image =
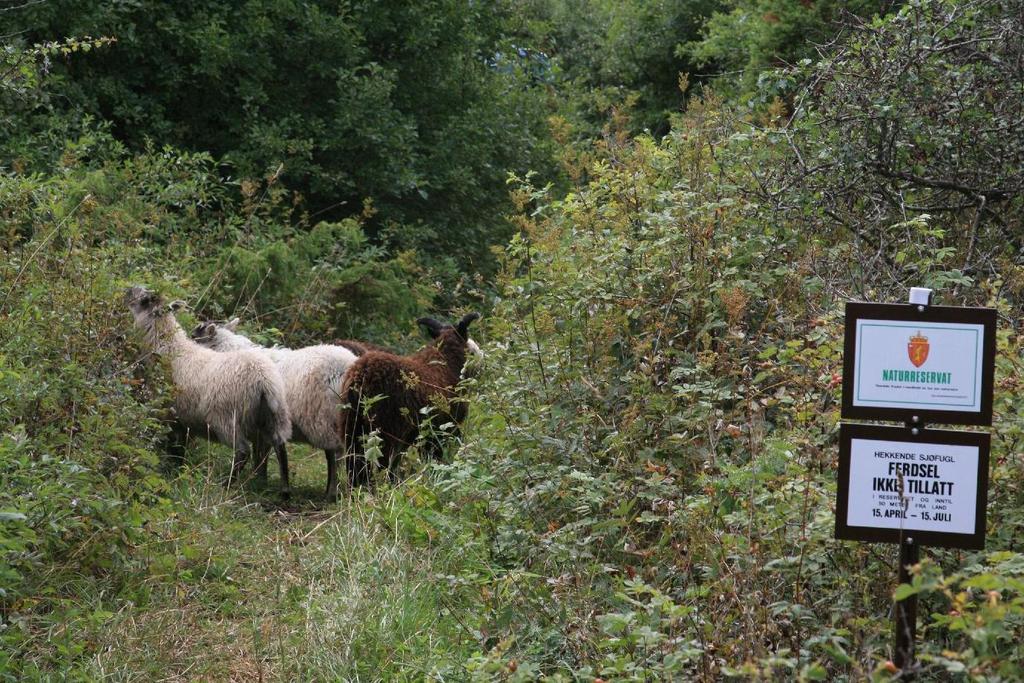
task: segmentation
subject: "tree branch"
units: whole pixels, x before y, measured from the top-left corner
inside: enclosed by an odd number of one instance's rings
[[[881,161],[872,161],[869,166],[875,169],[878,174],[888,178],[907,181],[920,186],[955,191],[973,197],[984,197],[986,201],[1001,201],[1011,198],[1020,190],[1002,189],[984,189],[972,187],[950,180],[927,178],[906,172],[894,171],[888,168]]]

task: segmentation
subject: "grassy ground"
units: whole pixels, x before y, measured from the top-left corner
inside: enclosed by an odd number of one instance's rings
[[[217,484],[230,456],[218,448],[204,446],[190,458],[195,465],[179,479],[180,512],[159,529],[160,541],[138,551],[147,559],[148,573],[122,593],[130,597],[103,627],[90,634],[98,653],[89,663],[88,676],[110,680],[344,680],[361,681],[421,679],[430,673],[441,679],[466,677],[447,662],[463,662],[476,643],[465,622],[466,590],[455,587],[453,577],[474,560],[463,545],[445,542],[424,516],[423,489],[415,478],[396,488],[381,487],[373,494],[358,492],[337,505],[325,506],[322,492],[325,476],[322,453],[292,448],[293,499],[286,507],[279,504],[273,463],[269,490],[259,493],[249,486],[227,491]]]

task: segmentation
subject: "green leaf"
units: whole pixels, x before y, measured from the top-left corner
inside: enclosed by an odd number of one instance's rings
[[[916,595],[920,592],[920,587],[916,587],[909,584],[902,584],[898,586],[894,592],[894,599],[897,601],[901,601],[911,596]]]
[[[819,664],[813,663],[805,667],[802,673],[802,677],[804,680],[817,681],[822,681],[827,679],[827,670]]]

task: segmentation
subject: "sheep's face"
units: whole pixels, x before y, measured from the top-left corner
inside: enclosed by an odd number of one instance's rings
[[[134,317],[136,327],[143,331],[147,342],[156,353],[164,353],[169,349],[168,345],[180,328],[171,313],[185,306],[183,301],[176,301],[166,304],[159,294],[140,286],[133,286],[125,292],[123,299]]]
[[[455,339],[461,344],[467,345],[471,342],[477,348],[474,353],[479,352],[479,347],[468,337],[468,326],[474,321],[481,317],[479,313],[474,312],[464,316],[456,326],[446,323],[442,323],[432,318],[428,317],[421,318],[417,320],[418,324],[423,325],[434,339],[451,338],[448,333],[451,331],[455,333]]]
[[[230,347],[230,333],[234,332],[239,320],[237,317],[230,321],[208,321],[198,324],[193,330],[190,335],[193,341],[203,346],[216,350],[226,347]]]
[[[212,321],[199,323],[190,334],[192,340],[201,345],[209,347],[214,347],[217,330],[217,324]]]
[[[125,292],[123,299],[134,317],[136,326],[142,329],[151,329],[155,320],[165,313],[162,296],[142,286],[133,286]]]
[[[471,338],[466,340],[467,359],[462,371],[461,376],[471,378],[476,377],[479,373],[483,365],[484,353],[476,342]]]
[[[435,340],[438,347],[444,349],[453,349],[461,347],[462,351],[458,369],[460,372],[464,370],[465,358],[470,357],[477,361],[472,364],[476,367],[483,355],[478,344],[468,336],[468,325],[480,317],[480,313],[470,313],[463,317],[457,325],[442,323],[432,318],[421,318],[417,322],[425,327]],[[466,374],[473,374],[474,367]]]

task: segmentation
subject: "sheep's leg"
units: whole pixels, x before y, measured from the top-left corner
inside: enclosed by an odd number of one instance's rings
[[[172,424],[171,430],[168,436],[167,448],[168,452],[168,460],[172,470],[177,471],[185,463],[185,454],[188,437],[188,429],[178,421]]]
[[[224,483],[226,488],[235,483],[239,483],[242,470],[252,454],[254,445],[246,438],[239,436],[238,428],[229,428],[229,430],[221,429],[213,429],[218,441],[233,448],[234,456],[231,471]]]
[[[401,445],[393,442],[391,439],[385,439],[383,460],[382,465],[386,465],[387,468],[389,481],[393,484],[397,484],[399,480],[398,473],[398,469],[402,460],[403,450]]]
[[[257,433],[254,437],[252,444],[251,453],[254,458],[254,476],[257,486],[262,489],[267,486],[268,478],[268,467],[269,451],[274,440],[261,433]]]
[[[364,421],[368,418],[362,414],[362,408],[361,398],[357,396],[355,404],[346,408],[342,418],[345,453],[345,464],[348,482],[350,489],[364,485],[369,482],[369,464],[363,452],[362,436],[368,431],[365,426]]]
[[[424,451],[427,459],[431,461],[442,462],[444,453],[444,445],[440,435],[432,433],[426,440],[424,446]]]
[[[325,495],[328,502],[333,503],[338,500],[338,451],[331,449],[325,449],[325,455],[327,463],[328,476],[326,493]]]
[[[247,443],[236,448],[233,462],[231,472],[224,486],[231,486],[231,484],[239,481],[241,473],[249,457],[249,450]]]
[[[278,461],[281,484],[281,494],[282,498],[286,499],[290,498],[289,468],[286,447],[284,443],[279,443],[274,446]],[[267,458],[265,455],[264,460],[264,477],[266,472],[266,462]]]

